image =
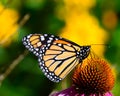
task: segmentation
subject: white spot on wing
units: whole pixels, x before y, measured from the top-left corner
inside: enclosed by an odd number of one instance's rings
[[[58,44],[58,46],[61,46],[63,44]]]
[[[50,37],[49,39],[52,40],[54,39]]]
[[[51,40],[48,40],[47,43],[51,43]]]
[[[41,36],[41,41],[44,41],[45,40],[44,36]]]
[[[44,34],[44,36],[49,36],[46,34]]]
[[[29,38],[30,38],[32,34],[31,34],[26,37]]]

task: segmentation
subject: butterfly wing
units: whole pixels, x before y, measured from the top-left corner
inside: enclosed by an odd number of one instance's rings
[[[26,47],[27,48],[31,51],[37,56],[38,56],[39,65],[43,72],[46,76],[48,78],[52,81],[54,82],[58,82],[63,79],[64,79],[67,74],[78,64],[84,59],[88,56],[90,47],[88,46],[80,46],[75,43],[70,41],[63,38],[58,37],[53,35],[43,34],[44,35],[38,34],[31,34],[23,38],[23,43]]]

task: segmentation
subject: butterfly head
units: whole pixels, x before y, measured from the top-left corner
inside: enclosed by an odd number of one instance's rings
[[[81,61],[88,57],[88,54],[89,56],[91,46],[81,46],[80,55],[80,59]]]

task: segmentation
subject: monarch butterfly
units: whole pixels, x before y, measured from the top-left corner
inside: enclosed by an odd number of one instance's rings
[[[83,59],[87,58],[90,52],[90,47],[92,46],[80,46],[77,44],[73,42],[63,38],[57,36],[46,34],[31,34],[27,36],[26,36],[22,39],[23,43],[28,50],[29,50],[35,54],[38,58],[39,65],[41,69],[45,75],[48,79],[54,82],[58,82],[65,78],[65,77],[77,64],[81,63]]]

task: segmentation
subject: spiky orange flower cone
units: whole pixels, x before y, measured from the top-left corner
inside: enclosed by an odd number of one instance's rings
[[[110,68],[110,64],[107,62],[98,58],[90,58],[92,59],[87,59],[83,61],[82,65],[78,65],[78,66],[75,70],[72,78],[73,84],[74,85],[69,88],[56,93],[49,95],[52,96],[113,96],[111,92],[109,91],[113,88],[114,84],[114,80],[115,80],[112,69]]]
[[[83,61],[82,65],[77,67],[73,75],[72,81],[73,79],[73,84],[76,88],[78,92],[90,95],[93,94],[97,94],[94,96],[103,96],[104,93],[108,92],[113,88],[114,84],[114,77],[111,69],[109,64],[105,61],[97,58],[91,58],[93,59],[88,59],[84,61]]]

